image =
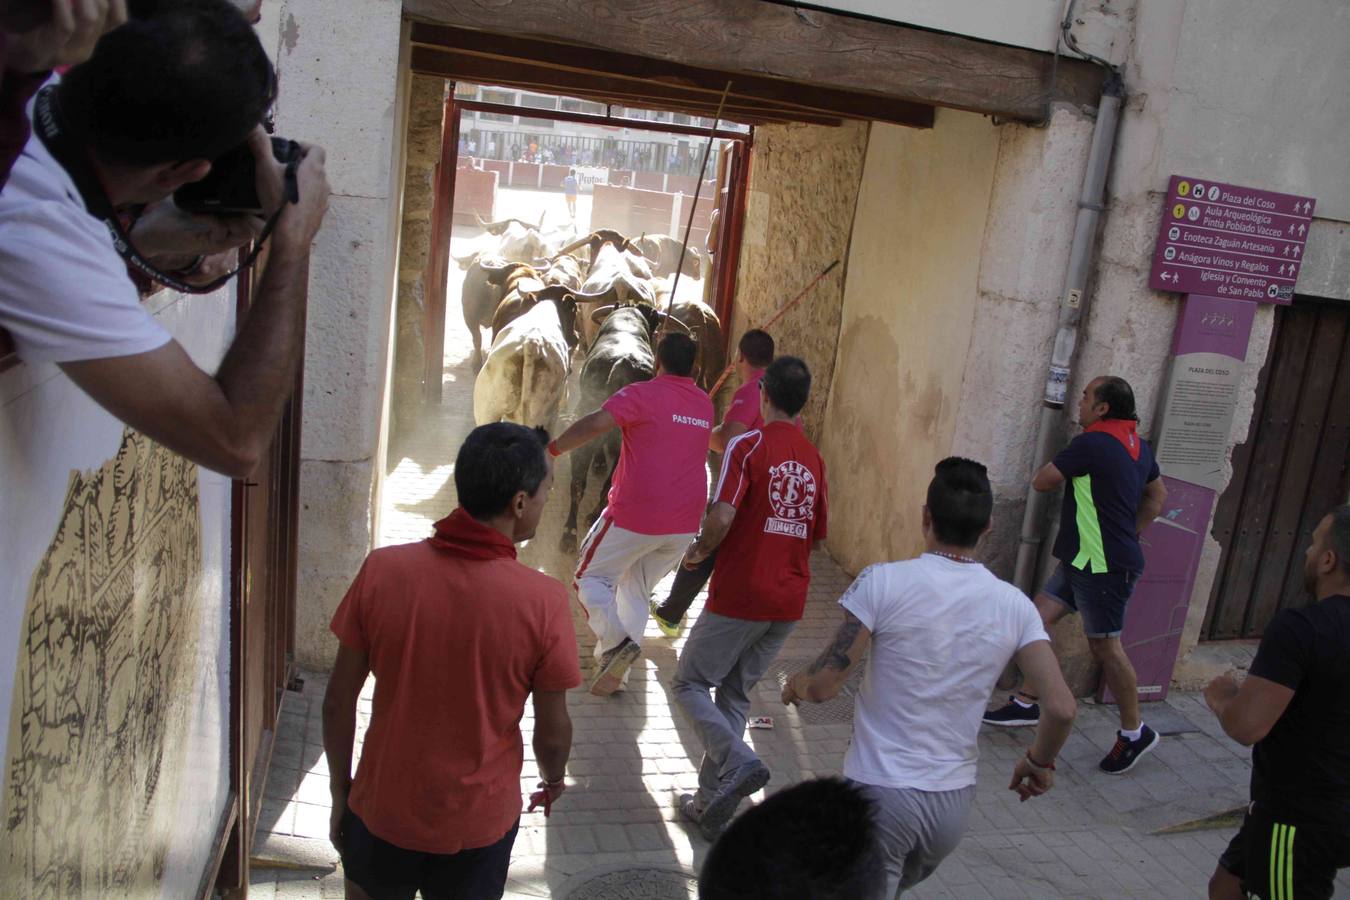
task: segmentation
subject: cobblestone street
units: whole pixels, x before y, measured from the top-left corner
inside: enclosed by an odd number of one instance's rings
[[[1165,737],[1158,749],[1124,777],[1101,774],[1096,764],[1111,747],[1117,725],[1114,708],[1081,702],[1074,732],[1063,752],[1052,793],[1023,804],[1006,788],[1013,764],[1031,743],[1031,729],[983,729],[978,790],[967,836],[930,880],[907,896],[926,898],[1199,897],[1236,824],[1164,835],[1158,830],[1233,809],[1246,802],[1250,752],[1225,737],[1197,694],[1176,694],[1164,703],[1145,704],[1145,719]],[[694,879],[709,844],[678,820],[675,802],[680,793],[695,789],[700,751],[693,730],[673,707],[668,689],[683,640],[666,640],[651,622],[627,691],[602,700],[579,688],[568,697],[575,727],[567,790],[547,821],[540,812],[523,814],[512,860],[507,897],[608,898],[682,898],[696,896]],[[330,810],[326,763],[322,752],[321,707],[326,678],[307,671],[302,691],[286,694],[255,846],[251,896],[263,899],[342,897],[342,871],[327,837]],[[773,773],[768,793],[813,776],[839,774],[851,731],[852,701],[849,690],[825,706],[786,710],[778,700],[780,678],[816,656],[839,624],[836,600],[851,580],[827,555],[816,553],[807,612],[757,691],[751,714],[773,717],[774,729],[748,732],[754,747]],[[381,544],[420,540],[454,507],[453,456],[473,423],[467,337],[453,305],[448,316],[445,400],[393,444],[381,515]],[[538,537],[522,548],[519,559],[569,583],[573,561],[556,547],[567,508],[567,462],[563,460]],[[585,680],[591,676],[593,638],[576,603],[574,620]],[[527,704],[523,793],[533,790],[537,778],[530,750],[531,713]],[[371,681],[359,708],[358,743],[369,717]],[[1350,897],[1350,879],[1341,877],[1337,897]],[[594,487],[581,509],[590,510],[599,494]]]

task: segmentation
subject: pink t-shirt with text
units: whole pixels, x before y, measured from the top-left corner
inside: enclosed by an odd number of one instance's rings
[[[710,397],[689,377],[661,375],[651,380],[630,384],[614,394],[603,405],[622,429],[622,449],[609,495],[606,515],[625,530],[651,535],[694,533],[698,530],[707,499],[706,459],[714,412]]]

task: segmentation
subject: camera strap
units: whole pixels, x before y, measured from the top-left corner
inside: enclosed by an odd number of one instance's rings
[[[55,85],[47,85],[36,94],[34,110],[34,129],[50,153],[71,177],[83,199],[89,213],[102,222],[109,233],[115,249],[128,265],[145,276],[179,292],[195,294],[205,294],[215,291],[253,264],[288,203],[298,202],[297,164],[293,162],[285,167],[282,206],[269,217],[253,247],[241,264],[230,272],[204,285],[191,285],[159,269],[143,257],[135,247],[90,161],[87,148],[70,132],[60,109]]]

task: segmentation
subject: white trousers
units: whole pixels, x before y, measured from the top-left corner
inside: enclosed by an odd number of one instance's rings
[[[603,514],[592,526],[580,548],[580,557],[574,580],[578,598],[587,614],[589,626],[596,636],[595,657],[623,643],[625,636],[640,645],[649,612],[649,599],[657,583],[674,569],[695,534],[646,535],[623,529]]]

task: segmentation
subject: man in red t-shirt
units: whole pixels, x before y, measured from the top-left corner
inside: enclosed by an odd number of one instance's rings
[[[563,789],[572,731],[564,693],[581,682],[568,593],[560,582],[517,562],[515,544],[533,536],[553,481],[545,431],[497,422],[474,429],[457,454],[454,476],[461,506],[435,525],[435,535],[424,541],[374,550],[367,558],[330,624],[341,644],[323,704],[324,745],[330,773],[333,813],[330,835],[345,864],[347,898],[428,897],[501,898],[520,815],[523,744],[519,724],[527,697],[533,695],[534,721],[533,747],[542,781],[529,809],[542,802],[546,816]],[[374,707],[355,779],[350,776],[357,698],[370,672],[375,675]]]
[[[734,395],[721,424],[712,430],[710,449],[721,454],[734,438],[748,431],[759,429],[764,423],[760,410],[760,381],[766,368],[774,359],[775,344],[771,335],[760,329],[750,329],[740,337],[735,365],[741,384]],[[662,632],[669,637],[678,637],[683,628],[682,620],[698,593],[707,583],[713,571],[717,553],[712,553],[692,570],[683,566],[678,569],[669,596],[659,606],[653,600],[652,615]],[[802,427],[799,414],[795,419],[797,427]]]
[[[601,408],[578,420],[548,447],[554,455],[565,453],[618,427],[622,432],[622,447],[604,512],[593,525],[582,544],[573,583],[596,638],[597,673],[590,687],[591,693],[605,697],[621,687],[629,668],[639,655],[652,588],[678,564],[685,547],[696,531],[707,497],[706,457],[713,416],[712,401],[691,377],[696,348],[690,336],[671,331],[658,343],[656,378],[627,385],[607,399]]]
[[[716,549],[719,555],[708,600],[683,649],[672,686],[676,700],[697,729],[704,747],[697,794],[682,796],[679,810],[712,841],[727,823],[742,799],[767,784],[771,773],[742,738],[752,690],[803,614],[810,578],[809,553],[827,534],[827,489],[824,463],[818,451],[791,420],[807,402],[811,373],[799,358],[784,356],[771,363],[760,382],[763,427],[735,438],[727,448],[714,500],[697,538],[685,553],[683,565],[692,569]]]

